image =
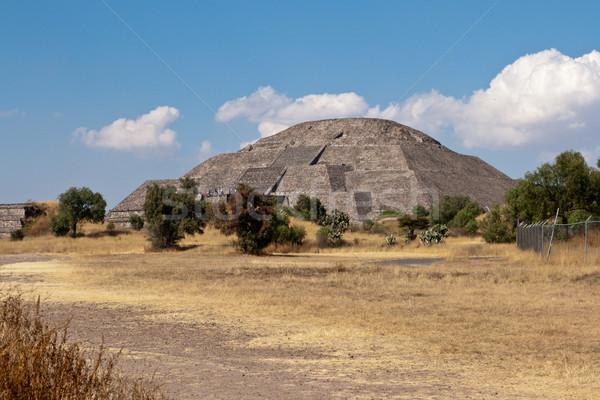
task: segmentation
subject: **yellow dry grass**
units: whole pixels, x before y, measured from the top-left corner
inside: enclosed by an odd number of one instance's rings
[[[27,243],[31,252],[40,252],[54,242],[59,247],[47,252],[69,253],[71,259],[0,267],[0,274],[29,274],[43,276],[42,283],[31,283],[31,289],[56,301],[96,301],[155,309],[155,318],[178,322],[215,320],[218,324],[258,335],[244,346],[318,349],[325,356],[319,359],[279,359],[293,369],[318,376],[350,376],[357,380],[387,380],[407,374],[415,388],[442,383],[452,388],[468,388],[482,397],[511,398],[600,398],[600,296],[600,264],[594,257],[584,266],[575,243],[556,244],[550,264],[534,253],[518,251],[515,245],[489,245],[477,238],[450,238],[445,245],[426,247],[414,243],[389,249],[381,247],[384,235],[346,234],[346,240],[359,243],[347,248],[320,250],[307,246],[308,252],[256,257],[237,255],[228,244],[230,239],[209,228],[205,234],[184,240],[185,251],[145,254],[145,235],[138,233],[113,237],[71,239],[41,238],[20,243],[0,242],[0,253],[25,252]],[[428,266],[378,264],[374,261],[415,257],[439,257],[445,260]],[[499,257],[472,260],[465,257]]]

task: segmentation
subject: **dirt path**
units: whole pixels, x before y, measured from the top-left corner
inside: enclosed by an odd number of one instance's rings
[[[239,329],[220,326],[213,322],[192,323],[151,321],[155,317],[146,311],[101,304],[80,302],[75,304],[46,303],[44,310],[51,319],[59,323],[71,318],[70,329],[72,339],[81,340],[93,347],[97,347],[104,335],[105,344],[112,349],[123,349],[122,366],[133,371],[156,372],[156,379],[160,382],[167,394],[176,399],[310,399],[349,398],[446,398],[450,390],[459,398],[471,398],[467,391],[458,390],[443,383],[438,371],[423,372],[417,371],[410,375],[395,375],[393,371],[383,369],[370,376],[358,376],[351,374],[342,377],[335,371],[295,371],[292,365],[296,362],[322,360],[330,357],[312,349],[261,348],[255,349],[244,348],[242,344],[253,338]],[[439,382],[428,387],[422,384],[416,389],[412,382]]]
[[[493,391],[481,392],[457,383],[463,381],[458,368],[450,367],[446,370],[432,368],[423,360],[417,360],[408,355],[398,354],[404,365],[400,370],[369,356],[362,361],[359,355],[341,353],[334,348],[325,350],[309,346],[298,348],[282,345],[267,347],[251,347],[245,345],[255,337],[245,331],[243,319],[224,325],[209,317],[195,321],[181,319],[178,315],[147,310],[144,304],[129,306],[117,303],[102,303],[85,301],[54,302],[51,296],[43,305],[45,315],[57,325],[69,320],[70,340],[82,342],[85,347],[97,348],[104,338],[105,347],[113,351],[124,350],[120,364],[126,372],[155,374],[155,379],[163,388],[167,395],[174,399],[320,399],[339,398],[366,399],[417,398],[440,399],[497,398]],[[27,273],[0,276],[0,281],[25,282],[44,285],[44,275]],[[0,256],[0,265],[27,262],[48,261],[48,257],[21,255],[17,256]],[[358,360],[359,368],[345,368],[350,359],[355,367]]]

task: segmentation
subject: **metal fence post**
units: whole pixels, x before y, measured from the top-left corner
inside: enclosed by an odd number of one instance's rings
[[[543,222],[541,226],[541,249],[540,253],[543,258],[544,248],[544,226],[546,223],[547,222]]]
[[[547,258],[546,262],[547,261],[549,260],[550,253],[551,251],[552,243],[554,235],[556,225],[559,212],[559,208],[557,208],[554,225],[553,224],[551,236],[548,249]]]
[[[588,222],[592,217],[591,215],[585,222],[585,245],[584,260],[584,264],[588,265],[587,264],[587,259],[588,241]]]

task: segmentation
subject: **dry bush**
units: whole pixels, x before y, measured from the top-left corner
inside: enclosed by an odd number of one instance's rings
[[[86,352],[76,343],[67,343],[67,325],[57,328],[49,327],[40,314],[40,304],[39,297],[34,306],[28,305],[17,295],[8,295],[0,302],[0,398],[23,399],[148,399],[146,400],[165,398],[153,383],[142,378],[134,379],[122,375],[117,369],[118,356],[108,355],[102,345],[96,352]]]

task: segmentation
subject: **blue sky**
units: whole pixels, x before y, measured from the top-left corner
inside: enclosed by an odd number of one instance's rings
[[[591,164],[600,156],[600,42],[600,2],[594,1],[419,1],[370,2],[330,1],[265,2],[105,1],[0,1],[0,203],[53,199],[71,186],[87,186],[103,194],[111,208],[146,179],[177,178],[211,155],[238,150],[241,145],[303,120],[353,116],[385,117],[424,131],[455,151],[476,155],[516,179],[566,149],[582,150]]]

